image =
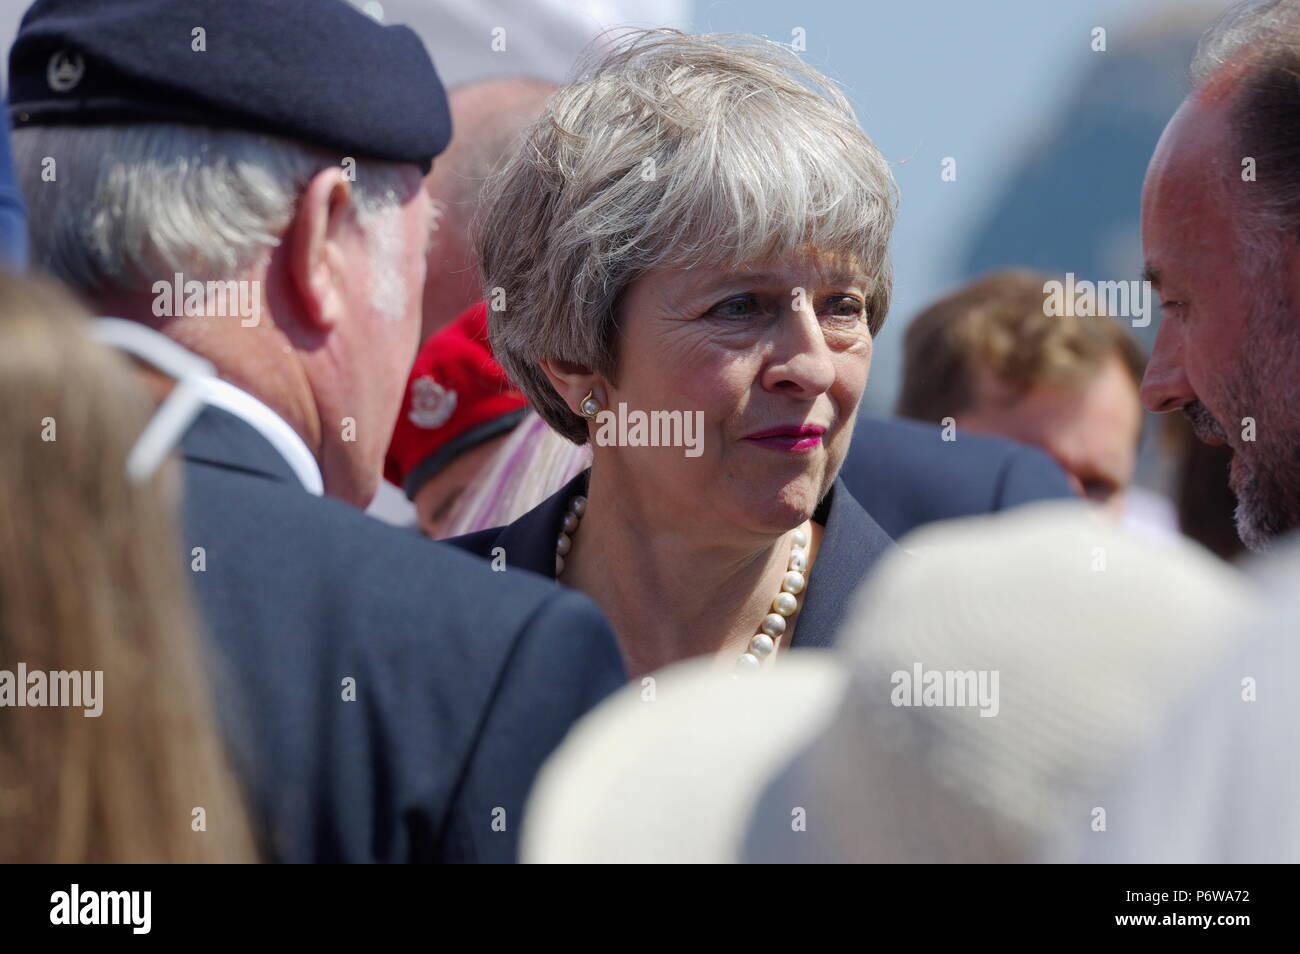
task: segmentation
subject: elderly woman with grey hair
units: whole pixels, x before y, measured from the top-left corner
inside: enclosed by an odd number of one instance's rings
[[[829,645],[851,593],[891,540],[838,480],[891,290],[888,247],[897,197],[890,170],[837,88],[787,49],[759,38],[652,31],[630,34],[579,80],[556,92],[511,159],[489,184],[477,238],[495,355],[551,427],[576,443],[592,442],[593,466],[513,524],[450,541],[506,567],[541,572],[589,595],[611,619],[633,677],[685,658],[710,654],[743,670],[773,665],[784,648]]]

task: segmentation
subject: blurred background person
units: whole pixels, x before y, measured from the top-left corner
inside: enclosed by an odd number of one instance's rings
[[[868,373],[872,343],[889,305],[888,241],[897,199],[889,169],[831,81],[785,48],[755,37],[720,37],[651,31],[635,34],[548,100],[546,112],[493,184],[478,242],[485,287],[502,289],[504,309],[488,311],[493,353],[544,419],[575,444],[592,443],[593,465],[523,519],[452,542],[486,558],[501,546],[511,564],[543,573],[591,596],[610,618],[634,676],[687,656],[715,654],[723,665],[752,669],[775,660],[779,646],[827,644],[849,593],[891,541],[837,479]],[[676,432],[647,434],[650,416],[677,422]],[[639,433],[627,427],[629,409],[643,421]]]
[[[529,409],[515,428],[506,436],[499,449],[480,472],[480,478],[465,490],[446,528],[448,536],[474,533],[511,523],[528,513],[591,466],[592,458],[590,445],[576,445],[556,431],[535,411]]]
[[[199,640],[183,574],[175,558],[180,539],[172,516],[180,495],[179,470],[173,459],[141,483],[127,479],[126,458],[150,419],[154,406],[122,356],[89,340],[87,317],[66,293],[0,272],[0,435],[6,450],[0,485],[0,670],[14,671],[103,673],[95,717],[79,706],[16,707],[13,695],[0,691],[0,858],[5,863],[229,862],[254,860],[253,843],[238,790],[216,724],[206,675],[215,669]],[[8,687],[29,698],[28,684]]]
[[[546,99],[557,88],[553,83],[522,77],[508,77],[484,81],[448,90],[454,137],[426,178],[426,187],[433,202],[436,223],[427,260],[427,274],[423,292],[421,341],[424,341],[484,297],[474,246],[473,225],[479,211],[479,198],[489,177],[518,148],[520,133],[540,115]]]
[[[414,366],[386,460],[385,475],[390,485],[401,488],[417,510],[419,530],[434,540],[503,525],[525,514],[590,465],[590,451],[557,434],[534,412],[528,411],[526,398],[509,381],[493,357],[488,339],[486,305],[476,304],[425,342]]]
[[[479,198],[489,177],[518,146],[520,132],[540,114],[545,99],[556,89],[553,83],[525,77],[505,77],[478,81],[448,91],[453,131],[452,141],[425,178],[425,187],[433,204],[434,226],[428,250],[422,300],[421,352],[416,364],[437,359],[432,339],[440,330],[483,300],[484,292],[473,247],[473,226],[479,212]],[[425,488],[423,509],[408,494],[398,492],[404,481],[395,481],[389,473],[366,510],[371,516],[397,526],[417,525],[430,534],[429,514],[449,501],[453,488],[459,501],[467,491],[480,497],[491,492],[492,504],[483,503],[478,522],[443,513],[433,537],[449,536],[509,522],[554,492],[578,471],[562,468],[566,478],[558,483],[544,483],[526,494],[524,508],[500,507],[494,502],[511,493],[498,484],[488,487],[473,479],[488,463],[506,438],[504,430],[498,439],[475,447]],[[564,453],[564,441],[538,429],[534,420],[513,443],[526,445],[512,457],[558,452],[564,457],[576,459],[573,452]],[[393,443],[412,449],[411,436],[404,408],[395,428]],[[550,470],[534,469],[531,484]],[[415,384],[414,372],[407,389]]]
[[[947,296],[919,313],[909,324],[905,338],[903,379],[897,410],[902,416],[932,423],[952,423],[960,431],[1000,435],[1042,448],[1061,466],[1075,493],[1102,505],[1115,515],[1122,513],[1133,478],[1143,418],[1137,391],[1145,361],[1137,344],[1114,319],[1105,316],[1047,315],[1045,284],[1052,276],[1010,270],[991,273]]]
[[[1294,744],[1300,712],[1300,654],[1283,614],[1269,620],[1259,641],[1240,638],[1254,627],[1257,601],[1240,573],[1177,537],[1158,540],[1096,515],[1076,500],[1029,505],[1003,514],[932,524],[903,539],[858,594],[834,651],[795,654],[759,679],[728,683],[696,660],[657,673],[655,702],[647,706],[640,686],[628,686],[581,720],[544,768],[528,804],[522,852],[528,862],[748,862],[919,863],[1080,862],[1254,863],[1300,861],[1300,757]],[[1298,562],[1294,557],[1278,577],[1293,582]]]
[[[1073,492],[1061,468],[1043,451],[1015,441],[988,435],[963,435],[961,441],[947,440],[942,425],[910,420],[859,417],[854,430],[854,437],[841,470],[841,479],[877,522],[895,539],[928,522],[1001,511],[1033,501],[1071,497]]]
[[[485,305],[475,305],[426,341],[414,364],[385,464],[385,479],[403,490],[417,510],[421,532],[436,539],[446,536],[462,499],[477,486],[496,453],[526,414],[526,398],[510,384],[492,356],[487,336]]]

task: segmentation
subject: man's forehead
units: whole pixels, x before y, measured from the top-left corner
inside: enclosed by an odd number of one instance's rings
[[[1220,67],[1184,99],[1164,130],[1152,161],[1153,167],[1159,160],[1176,161],[1190,155],[1201,165],[1207,165],[1209,160],[1232,161],[1231,118],[1246,79],[1255,64],[1248,50]]]
[[[1225,100],[1206,102],[1194,95],[1186,99],[1164,130],[1148,168],[1142,195],[1142,231],[1150,269],[1160,273],[1176,263],[1160,261],[1170,242],[1185,252],[1190,251],[1189,244],[1222,242],[1228,218],[1228,191],[1242,159],[1232,152],[1229,102]]]
[[[1180,193],[1187,187],[1194,189],[1218,180],[1228,163],[1232,163],[1228,100],[1205,101],[1194,95],[1186,98],[1169,122],[1160,138],[1148,168],[1145,194],[1154,197],[1168,197],[1167,189],[1177,186]]]

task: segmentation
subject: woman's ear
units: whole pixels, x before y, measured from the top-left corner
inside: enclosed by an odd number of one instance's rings
[[[573,362],[547,358],[540,361],[540,366],[557,393],[575,414],[584,416],[581,404],[590,391],[598,407],[605,408],[606,396],[606,384],[602,376]]]
[[[292,283],[302,303],[302,311],[309,325],[321,329],[330,329],[346,316],[347,253],[341,241],[350,215],[351,185],[341,168],[329,167],[316,174],[307,185],[287,234],[289,238],[289,265]]]

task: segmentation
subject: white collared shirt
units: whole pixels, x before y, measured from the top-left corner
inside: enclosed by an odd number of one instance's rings
[[[323,480],[318,463],[298,433],[281,417],[261,400],[227,381],[212,375],[203,375],[189,378],[200,393],[203,403],[231,414],[255,429],[281,455],[307,492],[317,496],[323,495]],[[138,349],[138,356],[145,360],[151,359],[148,353],[154,344],[160,349],[183,348],[171,339],[142,324],[137,324],[133,336]],[[158,367],[167,367],[166,362],[159,362]]]

